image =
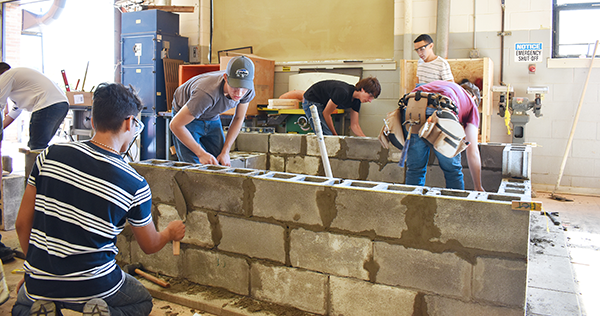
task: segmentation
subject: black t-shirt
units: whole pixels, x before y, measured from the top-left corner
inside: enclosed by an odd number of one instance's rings
[[[355,86],[349,84],[338,80],[324,80],[314,84],[305,92],[304,97],[306,100],[326,105],[330,99],[337,105],[337,108],[346,109],[350,108],[357,112],[360,112],[361,103],[359,99],[353,99],[353,93],[355,90]]]

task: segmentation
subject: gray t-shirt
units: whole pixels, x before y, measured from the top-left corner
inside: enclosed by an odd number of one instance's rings
[[[174,110],[178,112],[183,106],[187,106],[191,114],[197,119],[206,121],[217,120],[220,114],[235,107],[241,103],[249,103],[255,96],[255,90],[249,90],[240,101],[235,101],[225,96],[223,89],[225,82],[224,75],[226,71],[216,71],[198,75],[190,79],[182,85],[177,88],[174,94],[172,105]]]

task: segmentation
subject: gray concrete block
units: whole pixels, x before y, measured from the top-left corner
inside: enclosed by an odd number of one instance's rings
[[[445,188],[446,184],[444,174],[439,165],[429,165],[425,168],[427,168],[426,179],[426,186],[431,187],[441,188]]]
[[[370,240],[366,238],[353,237],[323,232],[318,233],[300,228],[292,230],[290,234],[290,257],[292,266],[304,268],[310,270],[323,272],[339,276],[345,276],[368,280],[370,275],[364,266],[372,252],[372,244]]]
[[[517,308],[524,308],[525,304],[527,283],[527,264],[525,260],[518,261],[493,258],[479,257],[473,268],[473,298],[488,301],[501,305],[513,306]]]
[[[332,217],[328,214],[336,212],[329,207],[333,205],[335,197],[330,190],[326,190],[328,182],[332,184],[333,180],[322,177],[315,177],[300,175],[271,173],[267,173],[266,175],[255,177],[253,182],[256,189],[253,200],[253,216],[272,218],[281,221],[323,226],[325,224],[323,220]],[[281,177],[281,175],[294,177],[286,179]],[[289,192],[293,192],[292,196]]]
[[[185,258],[181,276],[195,283],[223,288],[234,293],[245,295],[249,295],[249,266],[245,259],[231,256],[222,253],[198,249],[187,249],[183,257]]]
[[[486,144],[479,144],[480,155],[481,159],[482,169],[489,169],[498,171],[502,170],[503,151],[507,144],[497,143],[490,143]],[[466,161],[466,154],[463,154],[463,160]]]
[[[245,159],[243,158],[237,157],[239,158],[231,159],[230,158],[230,163],[232,168],[244,168],[245,166]]]
[[[268,266],[257,262],[252,264],[251,269],[251,296],[257,299],[291,307],[317,314],[325,314],[327,310],[327,301],[326,303],[328,277],[324,274],[303,270],[280,266]]]
[[[527,308],[526,315],[542,315],[563,316],[582,315],[577,294],[533,287],[528,287],[527,292]]]
[[[181,243],[191,244],[203,247],[213,248],[214,244],[212,237],[212,231],[207,213],[195,210],[189,212],[185,221],[186,229],[186,235],[181,241]],[[163,204],[159,204],[157,208],[159,215],[156,220],[157,224],[157,229],[161,231],[166,228],[171,221],[180,220],[180,218],[176,208],[170,205]]]
[[[452,253],[434,253],[426,250],[407,248],[400,245],[393,245],[383,242],[374,242],[374,260],[380,267],[377,276],[377,283],[412,288],[437,293],[443,295],[459,296],[466,299],[470,299],[472,265]]]
[[[240,132],[236,139],[236,147],[238,151],[253,152],[258,152],[265,153],[269,152],[269,139],[271,134],[267,133],[256,133],[252,132],[248,133],[244,132]]]
[[[2,190],[0,207],[1,207],[0,229],[7,231],[15,229],[15,223],[25,189],[25,183],[26,179],[24,175],[14,174],[10,174],[2,176]]]
[[[219,220],[222,237],[217,249],[241,254],[255,258],[268,259],[280,262],[285,264],[284,233],[284,228],[280,226],[272,224],[252,221],[246,219],[223,216],[219,216]]]
[[[270,171],[274,171],[285,172],[285,157],[278,156],[270,153],[269,158],[269,169]]]
[[[389,315],[400,316],[404,315],[408,316],[413,315],[417,292],[353,279],[330,276],[330,291],[331,311],[330,315],[376,315],[380,316]]]
[[[302,145],[302,141],[305,136],[300,134],[288,134],[276,133],[271,135],[270,140],[269,153],[285,154],[289,154],[296,155],[301,154]]]
[[[479,316],[483,315],[488,316],[523,316],[524,312],[523,309],[486,305],[479,303],[462,301],[440,296],[426,295],[425,299],[427,311],[427,315],[432,316],[445,316],[449,315],[472,316]]]
[[[379,157],[380,151],[384,149],[377,138],[359,137],[346,137],[341,141],[345,142],[345,147],[347,150],[346,154],[346,158],[350,159],[378,161]]]
[[[330,161],[330,168],[331,166],[333,176],[337,178],[352,179],[360,179],[360,161],[356,160],[351,160],[331,158]]]
[[[333,220],[331,227],[354,232],[373,231],[379,236],[398,238],[402,236],[402,231],[408,228],[405,221],[406,206],[402,204],[402,199],[406,196],[405,194],[362,189],[354,187],[347,187],[335,186],[334,189],[336,193],[335,206],[337,214]]]
[[[321,163],[321,157],[305,156],[294,156],[287,158],[286,168],[286,172],[293,173],[299,173],[311,175],[319,175],[319,167]]]
[[[264,154],[260,153],[262,154],[255,154],[249,155],[246,159],[245,168],[257,169],[262,170],[266,170],[267,168],[267,154]]]
[[[435,205],[436,209],[435,224],[440,232],[440,242],[445,243],[450,241],[457,242],[464,247],[479,249],[488,251],[501,252],[516,254],[524,258],[527,257],[529,224],[529,212],[513,211],[510,202],[492,201],[483,202],[469,199],[458,199],[450,196],[446,198],[435,198]],[[468,191],[448,191],[449,195],[462,192],[469,193]]]
[[[237,214],[245,214],[244,205],[244,195],[249,178],[233,172],[236,170],[219,166],[203,166],[204,170],[200,169],[189,169],[178,179],[181,190],[186,200],[188,207],[192,206],[197,208]],[[166,181],[163,179],[170,179],[165,177],[155,181],[171,183],[173,181]],[[173,188],[167,187],[171,195]],[[228,170],[232,172],[218,172]],[[174,201],[169,204],[175,204]]]
[[[324,141],[328,156],[329,157],[338,157],[341,147],[340,140],[340,136],[324,136]],[[321,156],[321,153],[318,141],[316,135],[306,135],[307,147],[307,155],[312,156]]]
[[[182,264],[183,256],[173,256],[172,243],[169,243],[159,251],[153,254],[145,254],[134,239],[130,244],[131,254],[131,262],[142,264],[145,271],[155,272],[174,277],[178,276],[183,272],[180,268],[180,264]],[[184,253],[183,248],[181,253]]]
[[[369,171],[368,176],[366,180],[371,181],[376,181],[394,183],[404,183],[405,173],[405,168],[401,167],[395,162],[385,164],[382,169],[379,164],[374,162],[369,162]]]
[[[158,202],[174,204],[173,189],[173,184],[171,180],[177,172],[181,172],[184,168],[198,166],[190,163],[177,162],[173,161],[159,160],[154,159],[129,164],[141,175],[146,179],[150,187],[152,194],[153,202],[156,203]],[[165,181],[166,178],[170,181]]]

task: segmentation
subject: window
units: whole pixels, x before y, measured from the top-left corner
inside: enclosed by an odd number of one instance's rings
[[[593,53],[595,43],[598,39],[598,30],[600,30],[600,2],[588,0],[554,0],[553,9],[553,50],[552,54],[553,58],[577,57],[590,57]],[[597,50],[597,56],[600,55],[600,49]]]

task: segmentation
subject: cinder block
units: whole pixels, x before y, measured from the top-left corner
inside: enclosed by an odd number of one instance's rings
[[[261,154],[255,154],[249,155],[246,159],[245,168],[257,169],[262,170],[266,170],[267,168],[267,163],[266,165],[267,158],[267,154]]]
[[[332,158],[330,161],[330,168],[331,166],[333,176],[337,178],[352,179],[359,179],[360,177],[359,170],[360,172],[360,161],[356,160],[349,160]]]
[[[401,200],[407,195],[396,192],[385,192],[355,187],[335,186],[334,189],[336,194],[335,207],[337,214],[332,222],[331,227],[354,232],[373,231],[379,236],[398,238],[402,237],[402,231],[407,229],[405,214],[407,209]]]
[[[321,163],[320,157],[306,156],[294,156],[287,158],[286,168],[286,172],[293,173],[298,173],[312,175],[318,175],[319,167]]]
[[[353,279],[330,276],[330,291],[331,311],[330,315],[374,315],[383,316],[388,315],[392,316],[413,315],[414,311],[415,300],[417,292]]]
[[[300,134],[274,133],[276,134],[271,134],[270,141],[270,146],[269,153],[286,154],[291,154],[296,155],[301,154],[302,140],[305,136]]]
[[[380,152],[383,148],[377,138],[357,137],[347,137],[343,138],[347,150],[346,154],[346,158],[350,159],[365,160],[378,161]]]
[[[273,218],[280,221],[301,223],[303,224],[324,226],[323,218],[329,218],[334,216],[335,210],[331,208],[335,200],[334,192],[326,189],[334,180],[322,177],[299,176],[288,174],[268,173],[268,174],[255,177],[253,182],[256,189],[253,200],[253,215],[260,217]],[[281,178],[281,175],[293,177],[294,178]],[[289,194],[293,191],[293,195]]]
[[[231,167],[234,168],[244,168],[245,166],[245,158],[238,157],[234,159],[231,159],[230,161]]]
[[[258,133],[252,132],[248,133],[244,132],[240,132],[236,139],[236,147],[238,151],[251,152],[258,152],[265,153],[269,152],[269,139],[271,134],[267,133]]]
[[[523,260],[519,261],[494,258],[479,257],[473,269],[473,297],[503,305],[514,306],[518,308],[523,308],[525,303],[527,283],[527,263]]]
[[[252,190],[246,185],[251,185],[250,177],[232,172],[218,172],[230,169],[220,166],[203,166],[204,170],[190,168],[178,179],[180,187],[188,205],[198,208],[236,214],[245,214],[244,205],[244,195],[245,189]],[[171,183],[163,179],[170,179],[165,177],[155,181]],[[168,187],[171,195],[172,195],[172,188]],[[175,204],[174,201],[168,204]]]
[[[512,144],[505,147],[503,151],[503,158],[502,173],[503,177],[508,178],[531,179],[531,165],[532,155],[531,146],[527,145],[518,145]]]
[[[134,240],[130,242],[131,256],[131,262],[137,263],[141,263],[146,271],[156,272],[173,277],[178,277],[182,271],[180,270],[181,258],[184,256],[174,256],[172,250],[172,244],[170,243],[154,254],[147,254],[142,251],[137,242]]]
[[[497,143],[489,143],[487,144],[479,144],[480,153],[482,168],[485,169],[489,169],[497,171],[501,171],[502,167],[503,151],[507,144]],[[463,154],[463,159],[466,163],[466,154]]]
[[[401,167],[395,162],[385,164],[382,169],[379,164],[374,162],[369,162],[369,172],[368,176],[366,180],[371,181],[377,181],[393,183],[404,183],[405,173],[405,168]]]
[[[456,254],[447,252],[443,253],[434,253],[427,250],[407,248],[400,245],[393,245],[383,242],[374,242],[374,260],[378,263],[380,268],[376,278],[378,283],[411,288],[433,292],[443,295],[460,296],[466,299],[470,299],[472,265],[460,258]]]
[[[401,157],[402,151],[394,146],[390,146],[390,147],[388,150],[388,161],[397,163],[399,162]]]
[[[352,237],[324,232],[314,232],[300,228],[292,230],[290,234],[290,256],[292,267],[299,267],[340,276],[345,276],[368,280],[369,276],[368,272],[364,267],[365,262],[369,260],[369,257],[372,252],[372,244],[370,240],[366,238]]]
[[[221,241],[218,247],[221,250],[242,254],[255,258],[268,259],[280,262],[285,264],[284,233],[284,228],[277,225],[224,216],[219,216],[219,220],[222,236]]]
[[[251,270],[251,296],[257,299],[266,301],[282,305],[291,306],[306,311],[318,314],[325,314],[327,310],[326,304],[328,276],[324,274],[281,266],[269,266],[258,263],[252,263]]]
[[[443,198],[438,196],[435,200],[436,214],[434,223],[440,232],[440,242],[445,243],[450,241],[457,242],[464,247],[479,249],[487,251],[502,252],[517,254],[523,258],[527,257],[529,226],[529,212],[513,211],[510,202],[496,201],[490,200],[486,202],[469,199],[459,199],[451,197]]]
[[[222,253],[198,249],[187,249],[183,256],[184,258],[182,275],[181,276],[195,283],[223,288],[235,293],[243,295],[249,295],[249,266],[245,259],[231,256]]]
[[[212,239],[212,231],[207,213],[195,210],[187,213],[187,217],[185,222],[186,228],[186,235],[181,241],[181,243],[193,244],[198,246],[211,248],[215,245]],[[157,229],[160,231],[166,228],[171,221],[176,220],[181,220],[177,211],[176,208],[170,205],[163,204],[159,204],[157,208],[159,215],[156,220],[157,224]]]
[[[15,229],[15,225],[16,219],[25,189],[25,183],[26,179],[25,176],[17,174],[11,174],[2,176],[2,182],[1,207],[0,229],[7,231]]]
[[[173,182],[171,181],[176,173],[181,172],[187,167],[199,166],[190,163],[186,163],[162,160],[148,160],[144,161],[131,163],[130,164],[136,171],[146,179],[151,189],[153,201],[155,203],[161,203],[174,204],[173,189]],[[170,181],[165,181],[166,178]]]
[[[440,296],[430,295],[426,295],[425,300],[427,308],[427,314],[430,316],[444,316],[448,315],[475,316],[485,315],[488,316],[523,316],[525,310],[521,309],[486,305],[480,303],[468,302],[453,299]]]
[[[285,158],[283,157],[272,154],[270,154],[269,157],[269,162],[270,166],[268,170],[273,171],[285,172]]]
[[[338,157],[341,148],[340,141],[340,136],[324,136],[324,141],[327,151],[328,157]],[[307,147],[307,155],[312,156],[321,156],[321,153],[319,145],[317,135],[306,135]]]

